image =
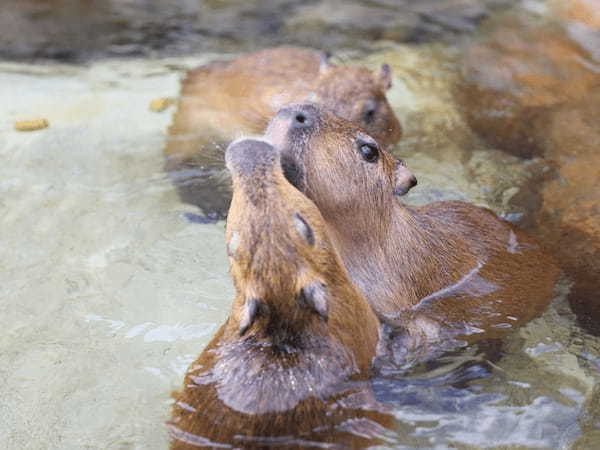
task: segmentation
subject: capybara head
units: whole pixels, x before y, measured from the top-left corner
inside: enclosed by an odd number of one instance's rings
[[[330,108],[335,114],[360,126],[386,148],[397,143],[402,135],[402,127],[386,98],[386,92],[391,86],[391,70],[387,63],[383,65],[377,74],[363,67],[341,66],[335,66],[322,61],[315,102]]]
[[[325,218],[336,216],[354,215],[358,219],[372,214],[359,214],[363,208],[371,209],[384,208],[393,203],[394,197],[404,195],[418,182],[401,160],[395,158],[381,148],[377,141],[349,121],[340,118],[312,104],[300,104],[287,107],[279,111],[270,123],[265,135],[281,152],[281,159],[284,172],[290,182],[314,201]]]
[[[348,283],[345,270],[332,248],[325,231],[324,221],[315,205],[287,181],[283,174],[278,150],[266,142],[252,138],[233,142],[226,151],[226,164],[232,175],[233,183],[233,198],[227,221],[226,239],[232,275],[238,296],[232,314],[239,322],[239,331],[242,335],[252,328],[255,332],[276,328],[285,329],[287,333],[328,320],[328,291],[343,279]]]

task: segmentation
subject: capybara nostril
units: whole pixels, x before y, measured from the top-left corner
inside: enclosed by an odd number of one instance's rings
[[[300,104],[290,105],[279,110],[275,117],[277,118],[289,120],[292,128],[297,128],[302,129],[311,127],[315,122],[319,113],[316,107],[310,103]]]
[[[418,183],[417,178],[413,175],[410,180],[409,182],[410,186],[409,189],[411,189],[417,185]]]
[[[292,127],[300,129],[305,128],[309,128],[314,122],[313,118],[309,111],[303,110],[296,110],[293,115],[292,123]]]

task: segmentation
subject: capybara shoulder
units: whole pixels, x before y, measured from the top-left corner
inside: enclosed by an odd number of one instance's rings
[[[269,144],[259,140],[243,140],[232,143],[226,153],[226,163],[233,177],[233,197],[226,230],[227,248],[236,294],[228,319],[189,370],[185,378],[183,391],[177,394],[170,425],[173,449],[191,448],[195,445],[261,448],[276,439],[282,447],[302,448],[329,443],[355,448],[374,445],[376,430],[391,423],[391,417],[380,410],[367,383],[379,341],[379,322],[364,297],[351,281],[327,235],[325,224],[316,206],[284,178],[278,152]],[[360,433],[339,425],[352,423],[352,419],[361,419]]]
[[[418,341],[421,337],[427,341],[441,339],[446,332],[475,339],[497,336],[539,315],[551,300],[558,270],[554,260],[530,236],[486,209],[462,202],[440,202],[421,207],[408,207],[398,200],[399,183],[407,181],[406,167],[393,158],[361,129],[315,105],[304,104],[291,106],[280,111],[269,125],[266,135],[282,152],[282,162],[288,179],[312,200],[322,213],[331,237],[356,285],[361,289],[381,320],[401,326]]]
[[[190,71],[182,83],[180,99],[170,128],[165,149],[165,169],[172,177],[184,202],[198,205],[206,212],[224,216],[229,202],[229,190],[228,177],[223,174],[223,148],[234,139],[247,135],[255,135],[263,133],[269,121],[279,109],[288,104],[309,101],[322,105],[337,115],[353,122],[378,138],[384,145],[393,145],[400,139],[402,132],[400,124],[386,98],[385,94],[391,85],[390,67],[384,64],[378,73],[361,67],[330,64],[327,54],[313,50],[289,47],[281,47],[241,56],[231,61],[215,62]],[[219,198],[220,206],[213,206],[214,198]]]

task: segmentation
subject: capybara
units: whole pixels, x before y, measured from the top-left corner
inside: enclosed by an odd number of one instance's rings
[[[233,177],[233,198],[227,222],[226,239],[236,296],[228,319],[189,370],[185,378],[183,392],[176,394],[170,429],[173,449],[231,445],[236,448],[307,448],[332,443],[347,449],[376,444],[375,436],[391,425],[392,418],[374,399],[368,380],[379,341],[379,321],[363,296],[350,280],[327,236],[323,220],[315,205],[288,182],[283,175],[278,152],[264,141],[248,139],[232,143],[226,152],[226,163]]]
[[[330,64],[325,53],[307,49],[285,47],[269,49],[243,56],[228,62],[215,62],[190,71],[182,83],[181,94],[165,148],[165,168],[173,180],[183,201],[200,207],[207,216],[220,219],[226,215],[231,195],[229,174],[224,170],[223,150],[230,141],[245,135],[263,134],[268,122],[281,107],[290,103],[313,101],[326,107],[334,113],[355,123],[377,138],[382,145],[393,145],[400,139],[402,130],[399,122],[386,99],[385,92],[391,85],[391,72],[389,66],[383,65],[379,73],[374,73],[365,68]]]
[[[558,269],[553,259],[529,236],[487,209],[456,201],[434,203],[420,208],[403,205],[397,198],[397,179],[403,168],[369,136],[353,124],[311,104],[289,106],[280,110],[269,126],[265,137],[280,149],[283,168],[288,179],[315,203],[326,222],[330,239],[338,251],[350,275],[383,322],[399,326],[405,331],[406,344],[410,347],[443,339],[450,334],[472,341],[482,338],[494,338],[542,313],[552,298]]]
[[[487,26],[488,31],[468,45],[460,59],[461,80],[456,87],[456,98],[470,127],[486,141],[488,145],[522,157],[542,156],[545,151],[543,142],[548,131],[549,114],[563,105],[584,100],[591,94],[600,90],[600,74],[596,67],[599,54],[594,55],[593,49],[600,49],[600,2],[592,0],[595,6],[582,1],[571,0],[554,2],[570,21],[566,23],[555,22],[543,23],[525,14],[511,13],[492,20]],[[594,9],[599,28],[586,30],[585,22],[578,22],[585,16],[594,23]]]

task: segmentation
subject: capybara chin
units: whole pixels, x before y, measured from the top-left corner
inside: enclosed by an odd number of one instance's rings
[[[185,378],[183,391],[177,394],[170,426],[173,449],[229,445],[239,448],[264,448],[274,444],[286,448],[306,448],[330,442],[348,449],[377,444],[375,437],[392,424],[391,417],[377,404],[367,383],[379,340],[379,322],[366,300],[350,280],[327,236],[322,217],[313,203],[287,182],[282,172],[278,152],[270,145],[260,140],[244,140],[231,144],[226,153],[227,166],[233,175],[233,199],[227,223],[226,238],[236,296],[228,319],[189,370]]]
[[[325,220],[330,238],[338,251],[352,279],[361,290],[382,321],[400,326],[405,330],[407,342],[416,345],[442,339],[450,333],[471,340],[496,337],[541,314],[551,299],[558,269],[553,259],[527,234],[495,215],[492,211],[462,202],[440,202],[421,207],[410,207],[401,203],[396,194],[401,166],[356,126],[310,103],[283,108],[270,123],[265,137],[281,150],[283,165],[287,178],[315,203]]]
[[[200,207],[207,215],[219,218],[226,215],[231,195],[229,177],[223,166],[223,150],[229,142],[241,136],[262,134],[269,121],[282,106],[291,103],[311,101],[321,104],[335,114],[354,122],[379,139],[383,145],[392,145],[399,141],[402,131],[400,124],[386,99],[385,92],[391,85],[391,70],[384,64],[378,74],[362,67],[332,65],[324,53],[307,49],[284,47],[264,50],[226,62],[215,62],[190,71],[182,83],[181,94],[165,148],[165,168],[172,178],[183,201]]]

